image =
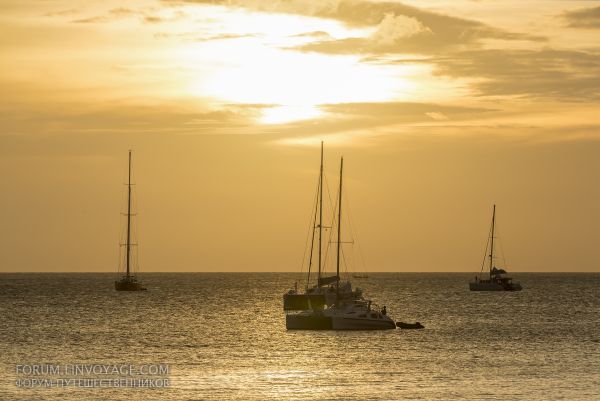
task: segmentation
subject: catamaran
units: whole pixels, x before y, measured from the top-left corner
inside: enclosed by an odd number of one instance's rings
[[[471,291],[520,291],[522,288],[519,282],[513,280],[504,269],[496,267],[494,261],[495,257],[494,252],[495,227],[496,213],[496,205],[494,205],[493,210],[492,221],[488,243],[489,247],[489,278],[483,278],[476,276],[474,281],[469,283],[469,287]],[[482,272],[484,266],[482,263]],[[486,255],[488,250],[486,247]]]
[[[396,329],[396,324],[387,314],[386,307],[379,309],[370,300],[360,299],[345,299],[340,296],[340,283],[338,279],[335,284],[335,302],[328,307],[312,304],[310,309],[286,314],[286,328],[300,330],[375,330]],[[340,176],[338,200],[337,238],[336,277],[339,277],[340,268],[341,238],[343,166],[343,157],[340,166]]]
[[[328,228],[323,226],[323,142],[321,142],[321,159],[319,177],[319,184],[317,192],[318,200],[311,223],[312,228],[311,244],[306,285],[303,291],[297,288],[297,284],[283,295],[283,300],[284,310],[307,310],[313,307],[332,306],[338,298],[344,300],[361,300],[363,291],[359,288],[353,289],[350,281],[341,281],[339,274],[328,276],[323,276],[323,230]],[[318,232],[317,257],[317,271],[316,284],[310,286],[310,283],[312,271],[313,255],[315,248],[315,236]]]
[[[129,153],[128,170],[127,195],[127,210],[126,214],[127,220],[126,243],[120,245],[125,248],[125,274],[118,280],[114,282],[116,291],[144,291],[146,289],[137,278],[133,271],[132,264],[132,248],[138,244],[132,243],[132,231],[131,227],[132,209],[132,188],[131,177],[132,157],[132,153],[130,149]]]

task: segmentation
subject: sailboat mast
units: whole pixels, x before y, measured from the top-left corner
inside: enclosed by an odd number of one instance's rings
[[[315,207],[313,216],[311,217],[311,221],[312,229],[310,247],[309,262],[307,276],[306,288],[308,288],[310,283],[311,271],[313,260],[314,245],[315,233],[315,228],[318,210],[318,202],[315,202]]]
[[[129,277],[130,275],[130,255],[131,241],[130,243],[131,237],[131,165],[132,153],[130,149],[129,151],[128,176],[128,195],[127,218],[127,231],[126,254],[126,276]]]
[[[495,224],[495,214],[496,206],[494,203],[493,208],[492,226],[491,231],[491,246],[490,253],[489,258],[490,256],[490,264],[489,268],[490,272],[490,278],[491,276],[493,267],[494,249],[494,244]]]
[[[321,141],[321,155],[320,168],[319,191],[319,225],[318,223],[319,231],[319,235],[318,258],[318,271],[317,286],[320,287],[321,285],[321,280],[322,258],[322,230],[323,208],[323,141]]]
[[[341,221],[342,213],[342,187],[343,165],[343,157],[341,158],[340,171],[339,193],[338,214],[338,222],[337,249],[336,272],[337,279],[336,284],[336,300],[339,300],[339,291],[340,269],[340,260],[341,238],[341,226],[342,219]]]

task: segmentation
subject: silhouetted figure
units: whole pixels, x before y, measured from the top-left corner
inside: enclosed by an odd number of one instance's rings
[[[385,305],[384,305],[381,312],[383,314],[381,315],[385,315],[387,314],[387,310]]]

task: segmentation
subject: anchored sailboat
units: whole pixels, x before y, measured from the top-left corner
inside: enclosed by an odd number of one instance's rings
[[[283,298],[284,310],[306,310],[312,307],[320,307],[333,305],[337,298],[348,300],[358,300],[362,298],[362,290],[357,288],[353,291],[350,281],[341,281],[339,272],[333,276],[323,276],[323,251],[322,247],[323,239],[323,229],[329,228],[323,226],[323,142],[321,142],[321,159],[319,176],[318,197],[318,201],[315,206],[315,211],[311,225],[313,228],[311,238],[311,244],[306,285],[304,292],[299,291],[297,286],[284,294]],[[312,268],[315,236],[318,232],[317,259],[317,281],[315,285],[309,286]]]
[[[387,315],[386,306],[379,310],[371,306],[374,304],[369,300],[359,299],[342,299],[340,289],[340,283],[338,278],[335,288],[335,303],[326,309],[313,305],[311,310],[306,310],[296,313],[286,313],[286,329],[312,330],[376,330],[395,329],[397,324]],[[339,277],[340,268],[341,240],[343,165],[343,157],[340,166],[340,176],[338,202],[336,269],[336,277]]]
[[[125,247],[125,275],[119,280],[115,282],[115,289],[118,291],[142,291],[147,289],[138,281],[136,276],[132,271],[132,247],[136,245],[132,243],[132,231],[131,227],[132,207],[132,188],[131,177],[132,153],[130,149],[129,153],[128,170],[127,197],[127,222],[126,243],[120,245]]]
[[[493,210],[492,223],[491,225],[489,241],[489,278],[485,279],[476,276],[475,281],[469,282],[469,287],[471,291],[520,291],[522,288],[519,282],[513,280],[504,269],[498,268],[495,265],[494,247],[496,212],[496,206],[494,203]]]

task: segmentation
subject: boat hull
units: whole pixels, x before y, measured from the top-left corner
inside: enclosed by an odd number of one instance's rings
[[[424,326],[419,322],[413,323],[397,322],[396,324],[398,328],[405,329],[424,329]]]
[[[288,313],[286,316],[286,328],[289,330],[380,330],[395,329],[397,324],[387,315],[377,311],[365,308],[350,306],[338,308],[334,307],[323,310],[317,310],[305,311],[297,313]]]
[[[143,291],[148,290],[144,287],[143,287],[141,283],[137,281],[128,280],[124,279],[125,280],[115,281],[115,290],[118,291]]]
[[[333,316],[332,319],[332,329],[337,330],[382,330],[395,329],[396,327],[395,323],[390,320],[384,320],[366,319],[360,318],[338,317]]]
[[[333,329],[332,318],[327,316],[312,314],[309,315],[305,314],[287,314],[286,317],[286,329],[291,330],[329,330]]]
[[[469,287],[471,291],[520,291],[522,288],[520,284],[516,283],[505,284],[496,282],[485,282],[479,281],[481,282],[470,282]]]

